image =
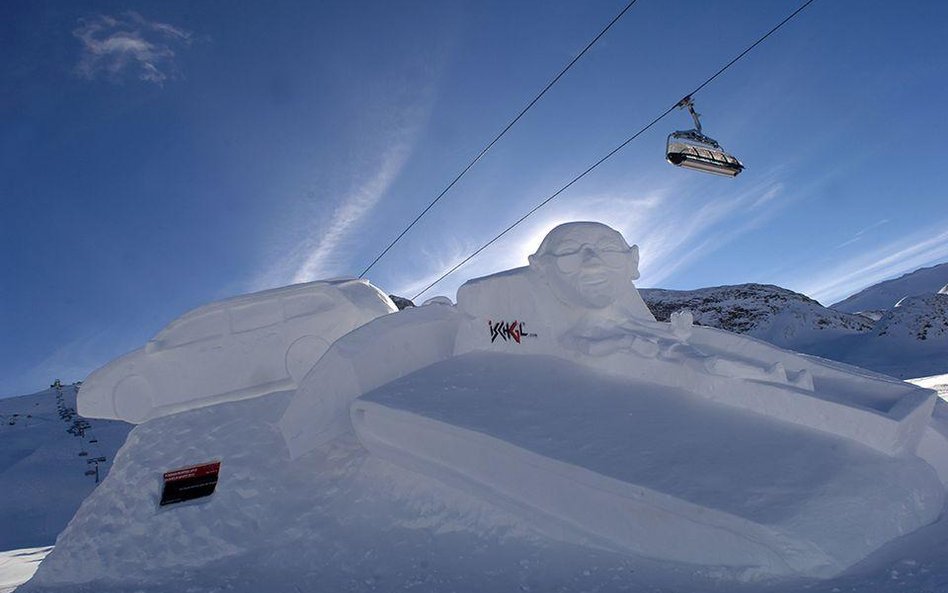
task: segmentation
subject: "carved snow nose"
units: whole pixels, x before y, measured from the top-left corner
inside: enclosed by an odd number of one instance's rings
[[[581,249],[582,261],[584,264],[590,262],[594,260],[600,264],[604,263],[602,259],[599,255],[596,250],[588,246],[586,246]]]

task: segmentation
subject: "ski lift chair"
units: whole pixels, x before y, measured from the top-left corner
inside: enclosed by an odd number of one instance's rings
[[[676,131],[668,135],[666,146],[666,160],[671,164],[699,171],[725,176],[735,177],[743,170],[744,166],[739,160],[725,151],[717,141],[703,134],[699,116],[695,111],[692,99],[688,95],[678,105],[679,109],[687,107],[695,123],[695,129],[682,131]]]

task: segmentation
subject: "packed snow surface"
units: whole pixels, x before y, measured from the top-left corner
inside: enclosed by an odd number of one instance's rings
[[[204,305],[174,320],[143,347],[115,360],[92,373],[86,381],[79,400],[79,412],[88,417],[119,419],[137,424],[149,418],[221,402],[238,400],[293,388],[336,339],[366,322],[397,310],[390,298],[365,280],[336,280],[305,283],[241,296]]]
[[[908,382],[927,388],[936,390],[942,399],[948,400],[948,374],[943,374],[911,379]]]
[[[352,437],[344,436],[291,462],[274,422],[285,410],[290,394],[282,393],[209,407],[144,422],[133,430],[109,478],[84,504],[34,578],[22,591],[197,591],[220,590],[289,592],[386,590],[439,591],[503,591],[512,581],[538,588],[550,583],[590,580],[582,573],[602,560],[609,568],[594,579],[608,581],[634,574],[627,558],[548,542],[511,515],[423,476],[405,472],[370,456]],[[158,509],[162,471],[214,457],[222,460],[221,476],[216,493],[205,500]]]
[[[50,551],[52,547],[41,547],[39,548],[27,548],[0,552],[0,593],[12,593],[17,587],[30,579],[37,569],[40,563]]]
[[[748,412],[737,411],[678,389],[647,382],[603,377],[588,368],[550,357],[476,352],[445,361],[383,386],[355,402],[353,417],[360,439],[371,451],[443,479],[484,491],[501,506],[534,510],[536,529],[563,539],[681,561],[728,566],[766,574],[801,573],[815,575],[836,574],[888,540],[934,521],[941,512],[945,490],[933,471],[921,458],[895,458],[849,441]]]
[[[943,591],[948,589],[948,525],[943,521],[889,545],[839,577],[823,581],[803,579],[744,583],[734,580],[742,571],[657,560],[552,539],[536,530],[531,522],[477,496],[473,492],[397,466],[368,453],[350,434],[342,436],[291,461],[275,422],[284,412],[292,394],[280,393],[259,398],[207,407],[143,423],[134,429],[109,478],[86,500],[32,581],[21,587],[17,593],[232,592],[412,591],[421,593],[511,591],[700,593],[704,592],[755,593]],[[217,492],[206,500],[158,509],[162,472],[215,457],[223,461]],[[736,441],[714,461],[722,464],[729,454],[741,459],[748,455]],[[650,447],[652,454],[668,460],[675,453]]]

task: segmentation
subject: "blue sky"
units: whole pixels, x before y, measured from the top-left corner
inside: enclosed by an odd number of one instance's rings
[[[0,396],[31,392],[58,378],[73,381],[122,352],[138,347],[174,317],[209,300],[298,281],[357,274],[620,9],[626,1],[566,2],[34,2],[11,0],[0,5],[0,130]],[[945,156],[948,55],[944,42],[948,3],[820,0],[695,97],[706,131],[745,162],[747,170],[732,181],[667,166],[661,157],[667,132],[691,127],[687,114],[677,111],[430,293],[451,295],[465,279],[522,264],[549,227],[571,219],[601,220],[617,228],[641,247],[641,286],[688,288],[753,281],[780,284],[830,304],[867,285],[948,258],[948,209]],[[369,279],[387,291],[410,296],[665,109],[798,6],[799,1],[639,2],[373,270]]]

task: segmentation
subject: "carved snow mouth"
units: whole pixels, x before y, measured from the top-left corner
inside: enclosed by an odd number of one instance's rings
[[[580,278],[579,282],[582,286],[587,287],[599,287],[609,283],[609,278],[605,276],[601,275],[595,275],[593,276],[585,276]]]

